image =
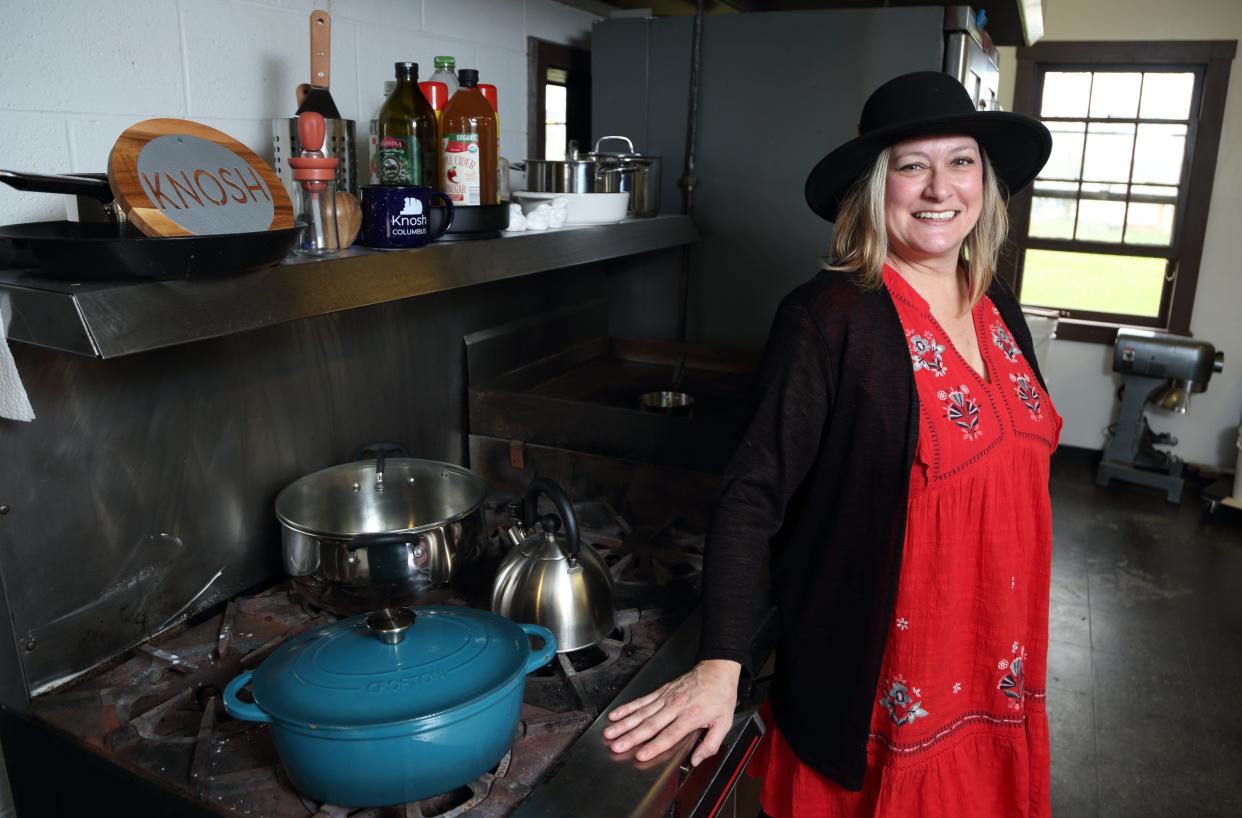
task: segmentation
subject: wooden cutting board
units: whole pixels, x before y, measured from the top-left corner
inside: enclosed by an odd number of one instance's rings
[[[282,229],[294,227],[293,208],[287,192],[269,165],[246,146],[219,130],[188,120],[161,118],[137,123],[122,134],[111,151],[108,166],[108,177],[112,192],[132,223],[145,235],[156,237],[213,235]]]

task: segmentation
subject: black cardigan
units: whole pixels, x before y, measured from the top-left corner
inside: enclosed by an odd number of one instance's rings
[[[736,659],[753,675],[747,647],[774,600],[779,612],[776,676],[770,693],[774,717],[789,744],[801,761],[852,790],[861,790],[866,764],[866,747],[887,632],[895,602],[904,536],[909,480],[919,431],[919,410],[909,350],[896,309],[886,288],[863,289],[838,272],[824,271],[786,296],[779,306],[757,374],[755,414],[725,474],[708,533],[704,571],[704,629],[699,659]],[[997,277],[988,292],[1038,378],[1030,333],[1010,288]],[[761,578],[770,571],[770,596]]]

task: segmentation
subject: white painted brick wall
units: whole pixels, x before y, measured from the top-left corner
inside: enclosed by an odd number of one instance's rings
[[[382,102],[383,81],[392,78],[394,61],[418,61],[422,79],[430,75],[436,54],[453,54],[459,67],[478,67],[482,80],[499,86],[502,154],[514,162],[526,158],[526,39],[531,36],[555,42],[587,45],[594,16],[549,0],[23,0],[6,0],[0,39],[0,168],[50,173],[104,172],[110,147],[121,132],[138,120],[159,116],[186,117],[223,130],[271,160],[271,118],[293,114],[295,86],[309,79],[308,15],[313,8],[324,8],[332,14],[331,94],[343,116],[355,120],[364,167],[368,121]],[[65,213],[63,196],[23,193],[0,187],[0,224],[61,218]]]
[[[271,118],[291,115],[295,109],[295,87],[309,76],[309,11],[322,7],[332,14],[331,92],[343,116],[356,120],[364,164],[367,123],[382,101],[383,84],[399,59],[419,62],[421,78],[429,77],[436,54],[453,54],[459,67],[479,67],[482,80],[499,86],[502,154],[514,161],[526,158],[526,38],[531,36],[555,42],[587,45],[594,16],[547,0],[110,0],[6,0],[0,34],[0,168],[49,173],[104,172],[110,147],[121,132],[138,120],[157,116],[188,117],[224,131],[271,160]],[[4,187],[0,191],[0,224],[64,218],[63,196],[23,193]],[[13,815],[8,783],[0,761],[0,818]]]

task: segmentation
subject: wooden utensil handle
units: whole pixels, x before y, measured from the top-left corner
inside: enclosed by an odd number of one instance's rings
[[[330,16],[327,11],[315,10],[310,17],[311,71],[311,86],[326,88],[330,86],[330,49],[331,29]]]

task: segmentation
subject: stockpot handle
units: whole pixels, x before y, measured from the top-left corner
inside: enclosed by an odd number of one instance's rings
[[[270,723],[273,719],[256,704],[244,702],[237,697],[238,692],[251,681],[254,671],[246,670],[229,682],[223,693],[224,704],[227,712],[233,717],[246,721],[265,723]]]
[[[394,584],[417,578],[427,572],[418,566],[411,564],[410,553],[406,548],[407,544],[414,547],[430,533],[415,533],[407,531],[372,533],[364,534],[344,543],[346,549],[351,552],[364,548],[368,549],[368,564],[372,582],[380,584]],[[374,549],[381,549],[378,553]]]
[[[353,551],[359,548],[379,546],[401,546],[413,543],[421,539],[422,535],[405,531],[373,533],[362,534],[351,540],[344,543],[347,550]]]
[[[525,668],[526,675],[548,664],[556,653],[557,643],[555,635],[548,629],[542,626],[534,624],[520,624],[519,627],[529,636],[538,636],[543,642],[542,648],[532,651]]]
[[[580,544],[578,524],[572,504],[568,496],[560,486],[548,479],[540,477],[533,480],[525,496],[523,510],[523,527],[529,529],[536,525],[538,500],[541,493],[551,500],[559,512],[569,545],[568,561],[571,568],[577,566],[580,549]]]
[[[357,450],[353,458],[354,461],[372,460],[382,453],[386,456],[409,457],[407,449],[401,444],[389,441],[382,441],[366,445]]]
[[[617,140],[624,141],[629,148],[629,154],[636,154],[632,140],[627,137],[618,135],[614,136],[604,136],[597,139],[592,154],[599,154],[600,145],[607,140]]]

